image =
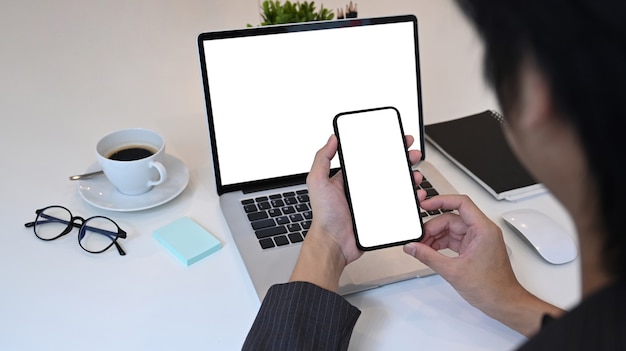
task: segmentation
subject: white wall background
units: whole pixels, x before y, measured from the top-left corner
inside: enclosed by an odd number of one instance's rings
[[[255,25],[260,23],[259,0],[185,0],[179,1],[157,0],[59,0],[52,2],[33,0],[2,0],[0,10],[0,79],[13,81],[13,85],[0,85],[0,119],[13,118],[18,110],[21,118],[33,117],[37,123],[54,123],[45,119],[47,111],[53,110],[82,115],[85,121],[106,117],[111,114],[154,114],[155,118],[168,118],[179,115],[204,113],[203,97],[195,42],[197,34],[204,31],[245,27],[249,23]],[[451,0],[363,0],[358,2],[359,17],[412,13],[419,19],[424,114],[427,122],[451,118],[496,106],[492,96],[482,82],[480,42]],[[135,94],[149,94],[154,102],[152,106],[133,103]],[[345,7],[346,1],[328,0],[320,3],[329,8]],[[155,74],[162,85],[145,84],[154,80]],[[189,62],[185,67],[179,62]]]
[[[420,51],[424,113],[427,122],[449,119],[488,108],[498,108],[493,95],[485,85],[482,78],[482,46],[473,29],[452,0],[357,0],[359,18],[404,14],[413,14],[418,17],[420,37]],[[255,25],[261,22],[257,9],[263,0],[234,0],[232,1],[212,1],[210,7],[225,11],[223,16],[210,16],[211,20],[208,29],[229,28],[243,26],[248,23]],[[342,0],[315,1],[317,10],[322,5],[330,9],[344,8],[350,1]],[[215,5],[220,2],[228,5]]]

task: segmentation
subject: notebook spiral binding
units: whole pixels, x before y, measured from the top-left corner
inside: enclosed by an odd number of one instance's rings
[[[493,118],[497,120],[501,125],[504,125],[505,123],[505,121],[502,115],[498,112],[493,110],[489,110]]]

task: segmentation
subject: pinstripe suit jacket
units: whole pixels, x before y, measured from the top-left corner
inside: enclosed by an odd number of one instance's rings
[[[361,312],[340,296],[309,283],[294,282],[272,287],[265,298],[255,321],[243,346],[243,350],[347,350],[353,328]],[[520,350],[626,350],[626,281],[622,280],[602,289],[586,299],[578,306],[560,318],[547,323],[538,334],[527,343],[521,346]]]
[[[355,324],[361,312],[339,295],[321,288],[313,284],[304,282],[294,282],[286,284],[275,285],[270,288],[263,301],[261,307],[243,346],[242,350],[346,350]]]

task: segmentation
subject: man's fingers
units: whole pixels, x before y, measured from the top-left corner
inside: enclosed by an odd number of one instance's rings
[[[330,169],[331,160],[333,159],[337,151],[337,147],[338,143],[335,135],[331,135],[326,144],[322,148],[318,150],[315,156],[307,181],[311,180],[312,181],[328,180]]]
[[[405,135],[405,139],[407,147],[407,148],[411,146],[414,142],[415,139],[414,138],[412,135]]]
[[[425,264],[439,274],[445,277],[445,273],[442,274],[447,266],[449,266],[449,262],[450,258],[440,253],[427,245],[417,242],[407,243],[403,248],[404,252],[412,256]]]
[[[457,210],[464,223],[468,226],[489,221],[487,217],[483,214],[469,197],[465,195],[438,195],[423,201],[420,206],[426,210],[444,209],[451,210]]]
[[[417,192],[418,199],[420,203],[426,199],[427,193],[425,190],[421,189],[420,188]]]

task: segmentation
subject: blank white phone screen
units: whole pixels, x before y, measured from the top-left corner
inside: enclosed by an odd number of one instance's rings
[[[358,242],[362,248],[383,247],[419,239],[423,231],[419,208],[413,185],[412,174],[407,156],[398,112],[391,108],[385,108],[354,113],[340,114],[336,119],[336,130],[338,137],[343,169],[348,189],[348,199],[350,203]]]

